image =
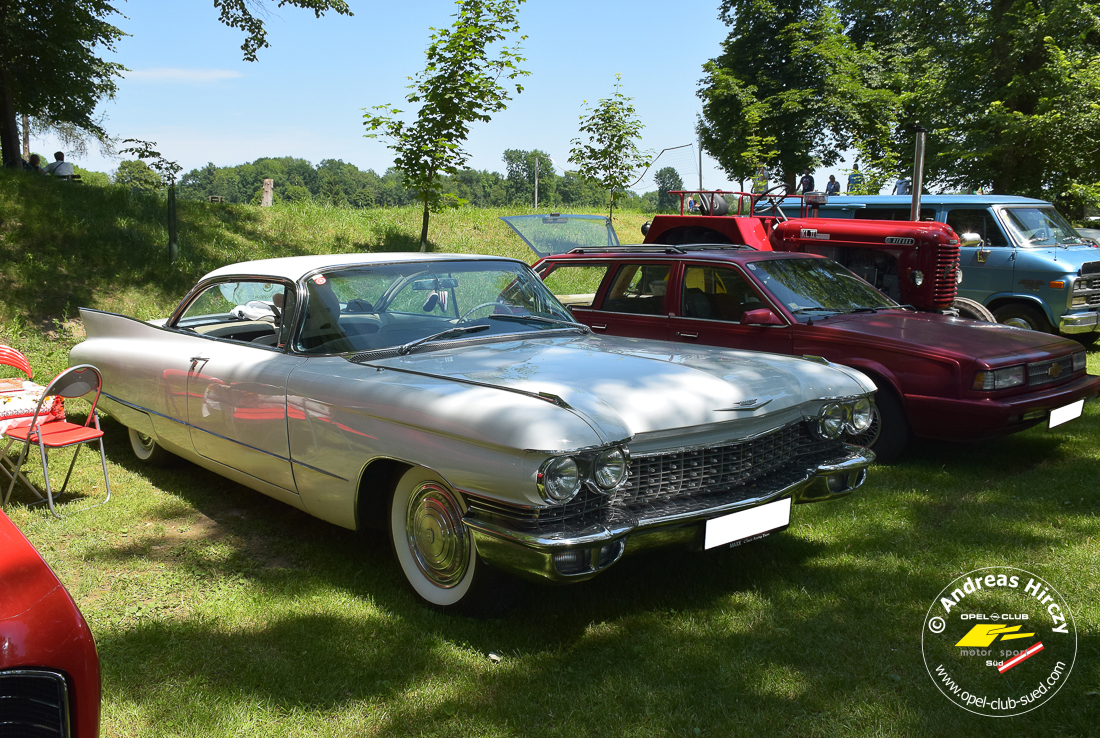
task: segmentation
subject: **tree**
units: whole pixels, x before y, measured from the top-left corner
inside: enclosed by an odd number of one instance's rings
[[[228,27],[235,28],[245,31],[247,37],[241,47],[245,61],[256,61],[259,49],[269,47],[263,21],[255,16],[249,6],[263,9],[258,0],[214,0],[214,6],[219,9],[219,20]],[[278,0],[277,7],[291,5],[314,11],[316,17],[320,18],[326,11],[331,10],[348,17],[353,15],[345,0]]]
[[[404,174],[406,187],[414,190],[423,207],[420,249],[426,251],[430,211],[461,204],[460,199],[443,191],[440,174],[456,175],[470,155],[462,148],[473,122],[487,122],[493,114],[504,109],[510,97],[508,90],[498,82],[503,77],[514,83],[516,94],[522,93],[522,86],[514,80],[529,73],[518,68],[525,59],[519,55],[519,47],[502,46],[494,58],[490,58],[490,47],[519,32],[518,7],[524,0],[458,0],[454,23],[447,29],[432,29],[425,68],[414,79],[406,99],[410,104],[419,105],[416,122],[409,125],[397,117],[402,112],[389,104],[373,107],[382,114],[367,113],[364,117],[369,137],[381,137],[390,139],[389,148],[396,153],[395,166]]]
[[[674,167],[669,166],[661,169],[656,172],[654,179],[657,188],[657,196],[656,207],[660,209],[675,208],[679,203],[679,196],[668,194],[673,190],[682,190],[684,185],[681,177]]]
[[[553,162],[547,153],[538,150],[528,151],[509,149],[504,152],[502,157],[506,167],[506,177],[509,200],[512,204],[532,205],[534,201],[536,177],[537,172],[539,198],[540,202],[551,203],[555,200],[556,178]]]
[[[95,53],[101,49],[113,51],[115,41],[125,34],[106,20],[117,12],[107,0],[0,0],[0,150],[6,167],[21,167],[21,153],[16,119],[17,113],[25,112],[44,124],[69,124],[104,138],[106,134],[94,116],[95,107],[102,98],[112,96],[116,89],[114,79],[124,69],[121,65],[101,59]]]
[[[613,217],[614,206],[636,171],[649,165],[650,153],[639,151],[637,141],[644,126],[637,118],[632,100],[621,93],[621,75],[617,74],[612,97],[599,100],[594,108],[586,107],[587,114],[580,117],[580,132],[588,141],[577,138],[573,139],[570,160],[578,165],[580,174],[584,177],[596,181],[610,193],[609,217]]]
[[[123,160],[119,164],[113,178],[113,183],[124,187],[152,191],[160,188],[163,184],[160,177],[147,164],[139,160]]]
[[[783,181],[793,187],[797,173],[823,165],[832,167],[855,141],[866,142],[872,154],[880,152],[884,119],[889,120],[900,106],[896,94],[882,83],[890,71],[872,45],[863,49],[846,37],[837,12],[824,0],[722,0],[721,18],[732,29],[722,46],[722,54],[704,65],[705,76],[698,94],[704,106],[697,128],[704,149],[716,158],[732,180],[750,179],[760,165],[777,164]]]

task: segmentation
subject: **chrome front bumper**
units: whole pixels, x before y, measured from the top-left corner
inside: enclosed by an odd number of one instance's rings
[[[845,456],[821,464],[804,476],[755,498],[724,502],[721,495],[712,495],[700,500],[687,500],[639,513],[620,512],[613,522],[535,532],[516,531],[468,514],[463,520],[473,536],[479,556],[493,566],[522,576],[564,582],[588,579],[619,560],[628,548],[631,552],[659,546],[690,543],[698,537],[707,520],[774,501],[789,496],[797,503],[819,502],[845,496],[862,485],[866,477],[866,469],[876,458],[871,450],[847,445]]]
[[[1100,329],[1100,313],[1094,312],[1083,312],[1081,313],[1069,313],[1061,316],[1059,323],[1059,332],[1066,334],[1076,334],[1094,332]]]

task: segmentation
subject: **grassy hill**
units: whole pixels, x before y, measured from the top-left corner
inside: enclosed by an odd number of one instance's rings
[[[23,325],[45,330],[75,318],[81,305],[146,318],[165,316],[200,276],[219,266],[244,260],[304,254],[418,250],[421,211],[414,207],[362,210],[342,209],[311,204],[284,204],[269,208],[241,205],[180,202],[178,212],[180,257],[176,264],[167,263],[167,211],[163,196],[114,188],[81,186],[17,172],[0,171],[0,338]],[[433,251],[506,255],[530,262],[535,258],[499,217],[533,211],[528,208],[462,208],[432,215],[429,239]],[[639,226],[649,217],[634,211],[616,217],[616,227],[626,241],[640,239]]]

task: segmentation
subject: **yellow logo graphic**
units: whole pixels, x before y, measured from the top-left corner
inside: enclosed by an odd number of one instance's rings
[[[1017,633],[1022,626],[1018,625],[1014,626],[994,624],[981,624],[974,626],[955,646],[962,647],[987,648],[1000,636],[1002,640],[1009,640],[1022,638],[1033,637],[1036,633]]]

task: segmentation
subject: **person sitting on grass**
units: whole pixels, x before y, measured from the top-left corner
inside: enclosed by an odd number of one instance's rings
[[[64,153],[59,151],[54,154],[55,161],[45,168],[46,173],[54,176],[67,178],[73,176],[75,172],[72,164],[64,161]]]

